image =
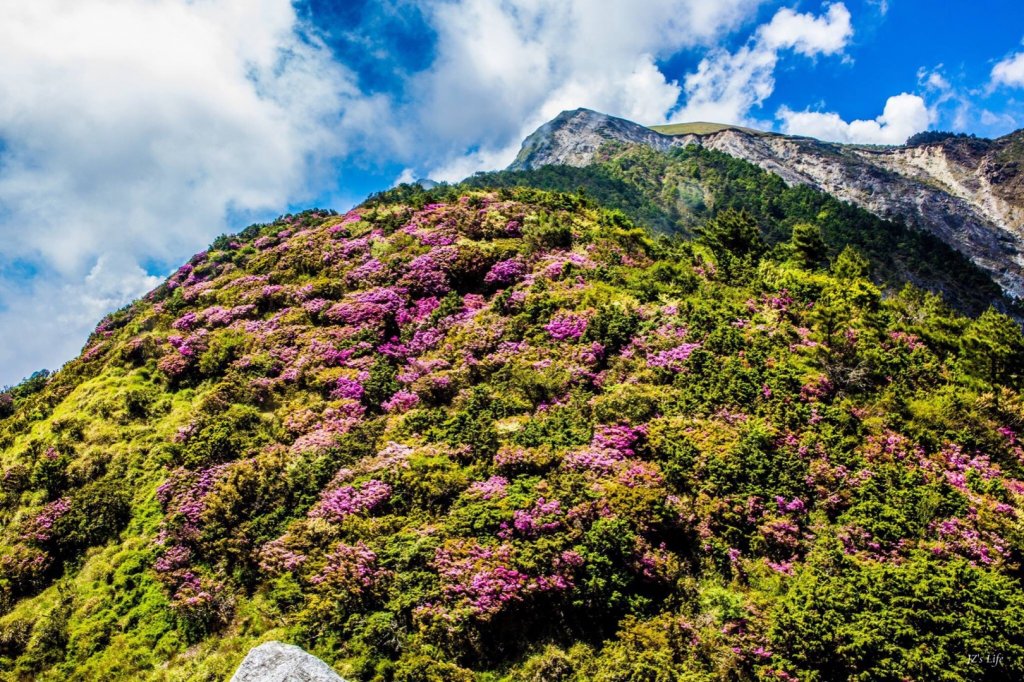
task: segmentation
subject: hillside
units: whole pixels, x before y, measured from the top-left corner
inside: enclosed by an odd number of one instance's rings
[[[766,134],[735,127],[707,128],[701,123],[696,131],[686,131],[687,124],[652,128],[584,109],[564,112],[527,138],[510,171],[534,170],[552,164],[583,167],[592,163],[608,142],[645,146],[662,153],[677,147],[699,146],[726,153],[779,176],[789,186],[809,186],[866,210],[877,217],[910,226],[933,235],[971,260],[1001,286],[1005,294],[1012,299],[1024,297],[1024,184],[1022,135],[1020,131],[995,141],[953,137],[920,146],[872,147],[826,143],[811,138]]]
[[[989,274],[939,237],[896,220],[884,220],[803,183],[787,184],[781,177],[728,154],[697,145],[675,146],[659,152],[646,145],[606,140],[583,166],[544,164],[535,168],[478,174],[465,182],[479,188],[527,186],[566,192],[580,191],[626,213],[631,219],[660,233],[693,236],[707,220],[728,209],[746,211],[757,221],[769,245],[788,239],[795,224],[813,224],[820,230],[825,254],[834,258],[849,244],[866,254],[871,265],[871,279],[893,293],[909,282],[928,290],[940,292],[952,306],[975,316],[991,305],[1020,314],[1019,309],[1000,290]]]
[[[758,217],[746,166],[710,179],[723,158],[705,153],[681,157],[715,189],[719,209],[698,216],[692,240],[657,236],[591,197],[526,188],[406,187],[380,195],[344,216],[310,210],[218,240],[145,298],[102,321],[79,359],[0,398],[0,677],[12,680],[224,680],[254,644],[272,638],[304,646],[351,680],[939,679],[1006,679],[1024,675],[1024,592],[1020,589],[1024,490],[1023,337],[1011,319],[993,311],[968,319],[919,288],[897,286],[901,271],[847,239],[863,213],[813,219],[832,205],[814,192],[794,195]],[[912,272],[911,242],[897,239]],[[998,669],[982,656],[1002,655]]]

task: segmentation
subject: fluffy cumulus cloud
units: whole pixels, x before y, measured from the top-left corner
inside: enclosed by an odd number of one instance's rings
[[[480,169],[501,167],[513,159],[522,137],[561,111],[582,106],[649,124],[699,119],[730,123],[755,123],[750,113],[774,92],[774,72],[781,52],[787,50],[809,57],[840,54],[853,34],[850,14],[843,2],[827,5],[820,15],[782,8],[734,53],[715,47],[717,39],[750,18],[760,2],[756,0],[658,0],[639,4],[620,0],[461,0],[435,5],[427,16],[438,32],[439,57],[433,67],[413,84],[415,102],[424,116],[421,127],[449,145],[427,164],[431,177],[453,180]],[[658,66],[658,58],[692,47],[705,47],[707,55],[682,84],[667,78]],[[453,148],[466,153],[447,158]]]
[[[673,115],[678,120],[700,120],[738,124],[763,125],[754,118],[756,109],[774,92],[774,73],[782,50],[790,50],[807,57],[839,54],[853,35],[850,13],[843,3],[834,3],[820,17],[809,13],[797,13],[787,8],[779,10],[769,23],[762,25],[748,42],[732,53],[722,49],[714,50],[699,63],[697,70],[685,78],[685,105]]]
[[[845,48],[853,33],[850,13],[843,3],[837,3],[829,6],[825,14],[818,17],[808,14],[800,14],[788,8],[780,9],[770,22],[759,31],[759,37],[767,48],[772,49],[788,48],[806,56],[811,57],[821,54],[830,55],[839,53]]]
[[[290,0],[89,0],[36,0],[0,6],[0,384],[41,366],[53,366],[77,353],[89,329],[103,313],[138,296],[156,282],[138,263],[171,263],[196,250],[226,226],[226,216],[281,209],[302,196],[329,157],[346,153],[348,137],[372,124],[382,103],[359,94],[351,75],[299,25]]]
[[[1024,52],[1018,52],[998,62],[993,68],[991,72],[991,81],[993,86],[1024,87]]]
[[[404,119],[418,121],[417,154],[408,157],[436,179],[457,179],[482,168],[497,168],[510,162],[524,136],[562,110],[585,107],[651,124],[664,123],[680,98],[681,88],[658,68],[657,59],[690,47],[709,45],[748,19],[761,0],[653,0],[641,3],[624,0],[460,0],[444,3],[424,3],[425,16],[437,34],[437,57],[430,69],[414,78],[409,87],[411,107]],[[442,141],[441,145],[423,150],[423,139]]]
[[[934,113],[920,95],[902,93],[888,98],[881,115],[873,119],[846,121],[834,112],[796,111],[783,107],[777,112],[783,132],[794,135],[804,135],[830,141],[854,143],[885,144],[903,144],[911,135],[927,129],[934,119]]]

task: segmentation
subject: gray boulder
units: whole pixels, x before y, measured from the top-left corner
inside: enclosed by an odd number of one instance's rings
[[[272,641],[260,645],[250,650],[229,682],[346,682],[325,663],[297,646]]]

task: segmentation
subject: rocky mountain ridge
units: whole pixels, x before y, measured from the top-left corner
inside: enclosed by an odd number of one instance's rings
[[[962,253],[991,276],[1011,299],[1024,297],[1024,176],[1020,171],[1021,136],[1019,132],[994,140],[955,138],[918,146],[872,147],[821,142],[811,138],[787,136],[727,126],[710,133],[667,134],[624,120],[584,109],[562,113],[529,136],[509,170],[527,170],[554,164],[582,167],[591,163],[606,143],[642,144],[663,152],[679,146],[697,145],[743,159],[780,176],[788,185],[808,185],[867,210],[880,217],[904,222],[934,234]]]

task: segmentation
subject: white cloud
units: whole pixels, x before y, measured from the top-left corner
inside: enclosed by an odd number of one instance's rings
[[[446,3],[422,2],[427,19],[438,34],[437,57],[431,68],[410,82],[410,103],[401,119],[416,121],[417,136],[406,143],[408,158],[435,179],[457,179],[477,170],[499,167],[511,162],[524,136],[563,110],[585,107],[651,124],[664,122],[680,97],[681,86],[665,78],[655,60],[685,48],[709,44],[750,17],[762,0],[653,0],[641,3],[622,0],[460,0]]]
[[[132,259],[120,256],[101,256],[82,279],[71,279],[49,272],[24,288],[0,279],[0,296],[8,305],[0,315],[4,329],[0,334],[0,369],[6,374],[0,383],[13,383],[29,372],[45,367],[54,368],[78,352],[88,332],[105,314],[130,302],[141,292],[153,289],[161,279],[147,275]]]
[[[973,133],[983,136],[998,137],[1018,127],[1021,113],[1020,104],[1012,98],[1004,98],[997,95],[996,101],[1000,109],[997,113],[988,108],[996,104],[991,100],[986,104],[986,98],[991,98],[999,86],[992,77],[981,87],[965,84],[965,74],[955,72],[949,77],[943,64],[939,64],[933,68],[920,67],[917,74],[919,92],[926,98],[931,115],[930,125],[939,129]],[[1005,67],[992,70],[1004,80],[1012,80],[1014,58],[1010,57],[1000,62]],[[1024,63],[1024,53],[1022,53],[1020,62]]]
[[[991,82],[993,86],[1024,87],[1024,52],[1019,52],[1004,59],[996,64],[991,71]]]
[[[874,119],[845,122],[838,114],[831,112],[794,111],[782,106],[777,115],[782,122],[782,131],[788,134],[809,136],[830,141],[854,143],[887,144],[902,144],[913,134],[927,129],[934,119],[934,114],[919,95],[903,93],[888,98],[882,114]]]
[[[986,126],[993,128],[1005,130],[1011,130],[1017,127],[1017,122],[1014,116],[1008,112],[996,113],[984,108],[980,114],[979,118],[981,123]]]
[[[754,37],[734,54],[713,47],[716,39],[751,17],[761,0],[659,0],[641,3],[612,0],[463,0],[429,6],[428,17],[438,33],[439,55],[431,70],[413,83],[413,101],[427,136],[445,142],[430,159],[421,159],[431,178],[455,180],[478,170],[502,167],[513,159],[523,137],[564,109],[586,107],[649,124],[698,119],[749,124],[749,113],[774,90],[773,72],[781,50],[791,50],[810,57],[840,53],[852,35],[849,10],[841,3],[829,4],[821,16],[783,9],[755,32]],[[710,53],[682,85],[665,77],[656,59],[688,47],[710,47]],[[685,107],[678,104],[685,92]]]
[[[843,3],[837,3],[829,6],[825,15],[818,17],[808,14],[799,14],[787,8],[778,11],[769,24],[762,27],[759,32],[761,39],[767,48],[776,50],[787,48],[809,57],[820,54],[831,55],[841,52],[845,47],[852,36],[851,15]]]
[[[699,120],[733,124],[764,125],[751,117],[751,111],[760,106],[775,91],[774,73],[781,50],[789,49],[808,57],[837,54],[842,51],[853,35],[850,13],[841,2],[829,6],[824,15],[799,14],[787,8],[778,11],[769,23],[762,25],[748,43],[732,53],[722,49],[714,50],[700,62],[696,71],[685,78],[686,104],[672,116],[677,120]]]
[[[37,0],[2,4],[0,16],[0,262],[29,261],[46,275],[37,282],[0,285],[0,289],[0,384],[44,365],[52,367],[73,355],[102,313],[142,293],[154,283],[139,267],[139,261],[177,260],[199,248],[225,227],[228,212],[281,211],[304,194],[328,157],[347,152],[347,136],[372,127],[385,103],[359,94],[349,73],[330,59],[329,52],[301,30],[290,0],[148,0]]]
[[[778,60],[776,50],[766,49],[760,45],[747,45],[731,54],[724,50],[715,50],[700,62],[696,71],[685,78],[686,103],[673,118],[683,121],[708,121],[731,124],[759,125],[750,118],[751,110],[770,96],[774,89],[774,70]]]
[[[928,89],[943,93],[949,92],[952,87],[949,82],[939,69],[941,69],[941,64],[936,70],[930,71],[921,68],[918,73],[919,82]]]

